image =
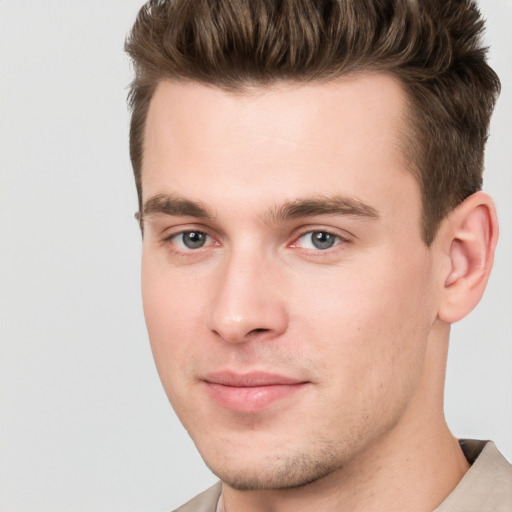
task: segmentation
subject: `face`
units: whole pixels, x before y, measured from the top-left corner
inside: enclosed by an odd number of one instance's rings
[[[435,316],[431,253],[420,237],[420,190],[400,150],[400,134],[404,129],[404,94],[398,83],[386,75],[345,77],[326,84],[282,84],[241,94],[232,94],[194,83],[161,83],[154,94],[147,119],[142,178],[144,209],[142,282],[145,316],[157,368],[170,401],[209,467],[225,482],[239,489],[276,489],[302,485],[335,473],[406,423],[414,424],[415,408],[424,385],[426,348]]]

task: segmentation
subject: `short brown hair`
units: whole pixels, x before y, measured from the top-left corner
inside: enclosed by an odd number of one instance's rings
[[[142,205],[141,174],[145,123],[150,101],[158,83],[165,80],[191,80],[213,85],[229,91],[242,91],[246,88],[284,80],[299,82],[328,80],[346,74],[361,71],[378,71],[390,73],[401,81],[408,95],[410,132],[403,147],[421,188],[423,212],[422,236],[428,245],[433,241],[440,222],[456,205],[481,188],[484,150],[490,118],[500,87],[499,79],[486,62],[486,50],[481,43],[483,21],[474,1],[470,0],[150,0],[141,9],[124,46],[134,62],[135,77],[130,87],[129,102],[132,112],[130,134],[130,152],[139,198],[139,212]]]

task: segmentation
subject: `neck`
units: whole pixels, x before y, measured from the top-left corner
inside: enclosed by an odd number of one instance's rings
[[[334,472],[323,478],[304,487],[266,491],[239,491],[224,484],[223,495],[226,512],[298,512],[314,510],[324,512],[379,512],[401,510],[412,512],[431,512],[448,496],[462,478],[469,467],[456,439],[451,434],[444,419],[442,398],[443,390],[444,368],[439,369],[439,359],[447,350],[447,342],[435,345],[434,354],[427,354],[426,377],[422,379],[416,394],[398,423],[390,430],[367,446],[363,452]],[[432,367],[428,362],[429,357],[435,360],[438,375],[432,376]]]

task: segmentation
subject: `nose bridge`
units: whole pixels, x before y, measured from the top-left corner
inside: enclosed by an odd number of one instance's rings
[[[279,269],[272,261],[253,247],[247,246],[232,250],[224,262],[216,283],[216,289],[212,296],[211,309],[209,319],[209,328],[224,340],[231,342],[244,342],[264,333],[268,336],[281,334],[286,329],[287,321],[287,315],[285,305],[281,299],[277,287]]]

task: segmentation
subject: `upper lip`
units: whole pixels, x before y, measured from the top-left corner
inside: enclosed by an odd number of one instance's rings
[[[308,382],[302,379],[290,377],[278,374],[259,371],[254,371],[243,373],[239,373],[231,371],[217,371],[206,374],[203,380],[209,383],[235,387],[252,387],[278,385],[289,385],[300,384]]]

